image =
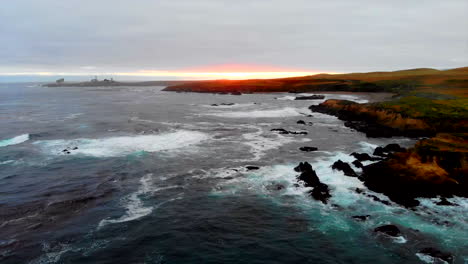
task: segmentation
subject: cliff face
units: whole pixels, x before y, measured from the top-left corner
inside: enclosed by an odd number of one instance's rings
[[[460,134],[456,135],[446,134],[439,134],[435,137],[419,141],[414,147],[404,152],[396,153],[385,160],[372,164],[363,168],[363,173],[362,178],[369,189],[386,194],[395,202],[408,206],[414,206],[420,203],[414,198],[421,197],[435,197],[437,196],[448,197],[455,195],[468,197],[468,134]]]
[[[313,111],[332,115],[336,116],[340,119],[346,121],[345,125],[365,133],[370,137],[381,137],[404,136],[414,137],[431,136],[435,134],[435,130],[427,123],[423,120],[403,116],[402,114],[389,109],[383,109],[372,105],[360,104],[354,102],[343,100],[338,100],[330,99],[319,105],[315,105],[308,107]]]

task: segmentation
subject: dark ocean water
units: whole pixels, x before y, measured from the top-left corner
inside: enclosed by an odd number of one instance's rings
[[[331,116],[310,112],[306,107],[322,101],[293,101],[290,94],[221,95],[161,92],[162,87],[82,88],[46,88],[33,84],[0,84],[0,263],[425,263],[441,263],[417,252],[424,247],[431,246],[453,253],[456,263],[468,263],[468,200],[456,197],[450,200],[460,205],[453,207],[436,206],[437,199],[421,199],[422,205],[415,210],[409,210],[392,203],[388,206],[355,192],[355,188],[366,189],[358,179],[345,176],[329,167],[338,159],[350,162],[354,160],[349,154],[355,151],[371,153],[376,146],[394,143],[411,146],[415,141],[402,138],[384,139],[368,139],[363,134],[344,127],[342,122]],[[298,185],[293,168],[301,161],[310,161],[322,181],[330,186],[332,195],[329,205],[325,205],[310,198],[305,187]],[[403,230],[403,236],[393,239],[375,234],[372,229],[383,224],[398,224]],[[370,99],[365,95],[327,94],[327,98],[339,98],[365,102]],[[271,131],[274,127],[308,132],[308,135],[280,135]],[[298,150],[303,146],[319,147],[319,151],[307,153]],[[368,221],[360,222],[353,219],[353,215],[372,215]],[[259,170],[249,171],[244,168],[248,165],[260,166]],[[308,126],[295,124],[299,120],[313,122]],[[232,105],[210,106],[221,103],[236,103]],[[386,201],[386,196],[374,194]]]

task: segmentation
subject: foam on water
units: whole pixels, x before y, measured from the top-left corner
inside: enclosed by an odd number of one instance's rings
[[[262,128],[258,127],[254,127],[257,131],[249,133],[243,134],[243,138],[248,141],[243,143],[251,148],[251,152],[254,156],[254,160],[259,160],[267,151],[281,147],[281,146],[289,143],[301,141],[302,142],[307,142],[312,140],[307,138],[303,138],[299,139],[298,138],[288,137],[277,134],[272,134],[271,137],[266,137],[262,136],[263,132]]]
[[[153,211],[153,207],[149,206],[145,206],[143,202],[140,197],[151,191],[151,186],[150,182],[153,175],[151,174],[147,174],[140,179],[140,188],[135,192],[123,199],[123,204],[126,209],[126,213],[118,219],[106,219],[102,220],[99,224],[99,228],[109,224],[126,222],[138,219],[143,217],[149,214]]]
[[[29,134],[23,134],[9,139],[1,140],[0,143],[0,147],[3,147],[13,145],[20,144],[29,140]]]
[[[289,117],[305,115],[310,113],[309,109],[304,108],[300,108],[284,107],[286,108],[279,109],[263,110],[243,111],[221,112],[208,113],[203,115],[216,116],[230,118],[274,118]]]
[[[81,155],[97,157],[108,157],[125,156],[139,151],[154,152],[171,150],[185,147],[197,144],[209,138],[207,134],[195,131],[179,130],[179,131],[153,135],[124,136],[120,137],[112,137],[100,139],[88,139],[84,138],[69,140],[47,140],[34,142],[40,147],[42,151],[52,155],[64,155],[63,149],[68,149],[71,155]],[[78,149],[74,150],[75,146]]]
[[[159,191],[164,190],[181,187],[179,186],[170,186],[155,188],[152,184],[153,173],[150,173],[143,176],[140,180],[140,186],[138,190],[123,199],[122,200],[123,207],[126,209],[126,213],[119,218],[115,219],[105,219],[100,222],[98,226],[98,229],[106,225],[111,224],[120,223],[137,220],[150,214],[157,208],[164,204],[183,198],[180,195],[162,202],[153,206],[148,206],[144,204],[142,197],[155,193]]]

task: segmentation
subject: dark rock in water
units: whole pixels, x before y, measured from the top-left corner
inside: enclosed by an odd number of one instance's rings
[[[307,123],[305,121],[301,120],[297,121],[297,124],[301,124],[305,125]]]
[[[384,147],[377,147],[374,151],[373,155],[377,156],[386,157],[391,153],[394,152],[404,152],[405,150],[406,149],[401,147],[397,144],[393,143],[388,145]]]
[[[434,258],[437,258],[446,262],[451,263],[452,263],[454,258],[452,254],[451,253],[443,252],[437,249],[433,248],[425,248],[421,250],[420,249],[419,253],[430,256]]]
[[[79,147],[74,147],[73,150],[77,150],[78,148]]]
[[[298,179],[304,182],[306,187],[312,187],[314,188],[310,193],[313,198],[322,202],[326,203],[331,196],[329,192],[329,189],[327,185],[323,183],[321,183],[318,177],[310,164],[306,162],[301,162],[298,166],[293,169],[297,172],[302,172],[298,177]]]
[[[364,191],[364,190],[359,188],[355,188],[355,192],[359,194],[363,193]]]
[[[302,135],[306,135],[309,133],[305,131],[298,131],[300,132],[294,131],[290,131],[280,128],[277,129],[271,129],[271,131],[276,132],[278,132],[280,134],[285,134]]]
[[[389,144],[383,148],[384,151],[389,152],[403,152],[407,149],[401,147],[401,146],[395,143],[390,143],[392,144]]]
[[[352,162],[353,165],[358,168],[362,168],[365,166],[358,160],[356,160]]]
[[[236,104],[233,103],[222,103],[218,104],[211,104],[211,106],[231,106]]]
[[[314,95],[310,96],[299,96],[294,99],[296,100],[316,100],[325,99],[325,96],[321,95]]]
[[[459,206],[456,204],[452,203],[445,198],[443,197],[442,196],[441,201],[440,201],[435,204],[442,206]]]
[[[231,95],[242,95],[242,93],[237,91],[233,91],[235,92],[231,92]]]
[[[340,160],[338,160],[332,165],[332,169],[334,170],[338,170],[343,171],[343,173],[347,176],[354,177],[358,177],[358,176],[348,163],[346,163]]]
[[[301,162],[298,166],[294,168],[295,171],[301,173],[298,178],[300,180],[304,182],[306,187],[313,187],[317,186],[320,182],[320,181],[316,173],[308,162]]]
[[[381,233],[388,235],[388,236],[397,237],[401,235],[401,232],[397,226],[393,225],[383,225],[385,226],[381,226],[374,229],[374,232]]]
[[[319,183],[318,185],[314,187],[314,188],[310,193],[313,198],[322,202],[325,204],[327,203],[329,198],[331,198],[331,194],[330,196],[328,185],[327,185],[323,183]]]
[[[370,215],[355,215],[357,216],[352,216],[352,218],[357,220],[360,221],[366,221],[369,217],[370,219]]]
[[[387,153],[384,149],[383,147],[378,147],[374,150],[373,154],[374,156],[387,157]]]
[[[358,160],[361,161],[374,161],[381,160],[381,158],[371,157],[369,154],[365,153],[357,153],[355,152],[350,155],[354,157]]]
[[[310,147],[304,146],[306,147],[302,147],[298,148],[302,151],[307,152],[317,151],[319,149],[315,147]]]
[[[246,169],[249,170],[257,170],[261,168],[257,166],[256,166],[246,166]]]

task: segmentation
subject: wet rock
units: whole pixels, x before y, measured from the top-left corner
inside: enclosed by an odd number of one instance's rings
[[[304,146],[306,147],[302,147],[298,148],[302,151],[307,152],[317,151],[319,149],[315,147],[310,147]]]
[[[301,172],[302,173],[298,176],[298,180],[304,181],[306,187],[313,187],[313,191],[310,191],[310,195],[315,199],[320,201],[326,204],[331,196],[327,184],[321,183],[318,177],[310,164],[306,162],[301,162],[298,166],[293,169],[297,172]]]
[[[360,221],[366,221],[369,217],[370,219],[370,215],[355,215],[357,216],[352,216],[352,218],[357,220]]]
[[[280,128],[276,129],[271,129],[271,131],[276,132],[278,132],[280,134],[285,134],[302,135],[306,135],[309,133],[305,131],[290,131]]]
[[[378,147],[374,150],[373,154],[374,156],[387,157],[387,153],[388,154],[384,149],[383,147]]]
[[[307,123],[305,121],[301,120],[297,121],[297,124],[301,124],[305,125]]]
[[[249,170],[257,170],[261,168],[257,166],[256,166],[246,166],[246,169]]]
[[[377,147],[374,151],[373,155],[377,156],[386,157],[391,153],[396,152],[404,152],[405,150],[405,148],[403,148],[397,144],[395,143],[393,143],[388,145],[384,147]]]
[[[273,183],[275,184],[271,184],[267,186],[266,185],[266,189],[270,190],[271,191],[279,191],[285,189],[285,186],[281,184],[277,184]]]
[[[343,173],[347,176],[354,177],[358,177],[358,176],[348,163],[346,163],[340,160],[338,160],[332,165],[332,169],[334,170],[338,170],[343,171]]]
[[[222,103],[218,104],[211,104],[211,106],[231,106],[236,104],[233,103]]]
[[[401,147],[401,146],[395,143],[390,143],[392,144],[389,144],[383,148],[384,151],[389,152],[403,152],[407,149]]]
[[[443,196],[440,201],[436,203],[437,205],[444,206],[459,206],[456,204],[452,203],[445,198]]]
[[[294,168],[295,171],[301,173],[298,178],[300,180],[304,182],[306,187],[313,187],[317,186],[320,182],[320,181],[316,173],[308,162],[301,162],[298,166]]]
[[[299,96],[294,99],[296,100],[318,100],[325,99],[325,96],[321,95],[314,95],[310,96]]]
[[[401,235],[401,231],[400,230],[397,226],[393,225],[383,225],[385,226],[381,226],[374,229],[374,232],[378,233],[382,233],[392,237],[397,237]]]
[[[323,183],[319,183],[318,185],[314,187],[314,188],[310,193],[313,198],[322,202],[325,204],[327,203],[329,198],[331,198],[331,196],[329,190],[328,185],[327,185]]]
[[[365,153],[357,153],[355,152],[350,155],[354,157],[358,160],[362,162],[363,161],[374,161],[381,160],[381,158],[371,157],[369,154]]]
[[[242,93],[237,91],[233,91],[235,92],[231,92],[231,95],[242,95]]]
[[[452,254],[447,252],[443,252],[437,249],[428,247],[430,248],[425,248],[419,251],[420,255],[421,254],[427,255],[433,258],[437,258],[444,261],[448,263],[452,263],[454,258]]]
[[[352,162],[353,165],[358,168],[362,168],[365,166],[358,160],[356,160]]]
[[[75,147],[71,150],[77,150],[78,148],[79,147]]]

